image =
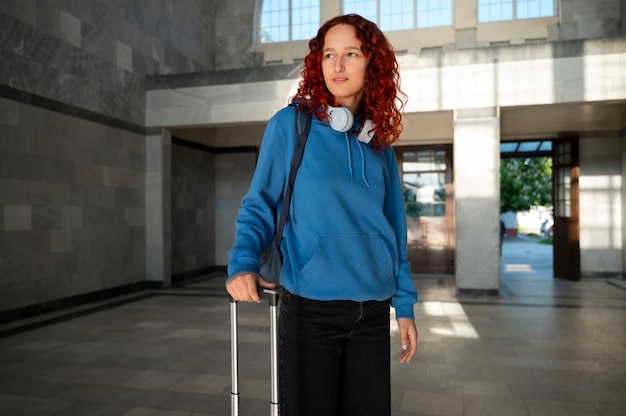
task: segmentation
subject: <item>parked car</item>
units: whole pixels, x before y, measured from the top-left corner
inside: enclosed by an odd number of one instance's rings
[[[541,224],[541,234],[547,237],[553,237],[554,220],[553,217],[551,217],[547,219]]]

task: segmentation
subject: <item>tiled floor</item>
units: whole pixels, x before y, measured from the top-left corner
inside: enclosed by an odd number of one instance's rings
[[[392,366],[394,416],[619,416],[626,415],[626,282],[622,279],[588,279],[575,283],[550,278],[550,246],[525,245],[522,240],[504,242],[502,298],[456,298],[451,277],[415,277],[421,299],[416,308],[420,338],[419,352],[411,363]],[[214,277],[182,288],[140,293],[117,300],[0,327],[0,415],[55,416],[65,415],[150,416],[230,415],[230,343],[229,302],[223,295],[223,277]],[[269,358],[267,304],[240,306],[241,416],[269,415]],[[399,351],[396,331],[392,335],[393,351]],[[41,318],[50,319],[50,323],[42,325]]]

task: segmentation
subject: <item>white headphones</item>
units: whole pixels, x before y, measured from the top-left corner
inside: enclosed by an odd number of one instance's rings
[[[344,107],[333,107],[329,105],[328,107],[327,114],[330,126],[336,131],[341,132],[347,132],[354,126],[354,116],[350,110]],[[366,120],[363,125],[358,135],[358,140],[366,144],[370,142],[374,134],[373,129],[376,125],[370,120]]]

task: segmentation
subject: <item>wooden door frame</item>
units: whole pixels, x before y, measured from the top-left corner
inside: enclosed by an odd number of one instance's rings
[[[553,245],[553,277],[576,281],[581,280],[580,239],[579,221],[580,215],[579,200],[580,196],[579,185],[580,169],[579,148],[579,136],[572,134],[565,134],[553,141],[553,200],[554,210],[553,214],[554,222]],[[569,192],[559,189],[564,185],[559,178],[560,169],[568,174],[570,188]],[[565,158],[559,157],[559,148],[569,146],[569,157]],[[567,200],[570,207],[565,206]]]

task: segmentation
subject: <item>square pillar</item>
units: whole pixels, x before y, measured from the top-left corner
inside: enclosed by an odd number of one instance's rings
[[[160,288],[171,286],[171,157],[172,147],[170,130],[163,129],[161,135],[146,136],[146,175],[145,179],[146,233],[146,279],[150,287]]]
[[[500,205],[500,148],[499,110],[496,106],[487,108],[465,109],[454,110],[454,157],[455,229],[456,239],[455,262],[456,285],[459,293],[493,296],[498,296],[500,291],[500,227],[499,223]]]
[[[626,167],[626,129],[622,129],[620,133],[621,143],[621,163],[622,169],[621,180],[622,182],[621,197],[622,213],[621,211],[622,219],[622,277],[626,276],[626,169],[623,168]],[[626,109],[625,112],[626,115]]]

